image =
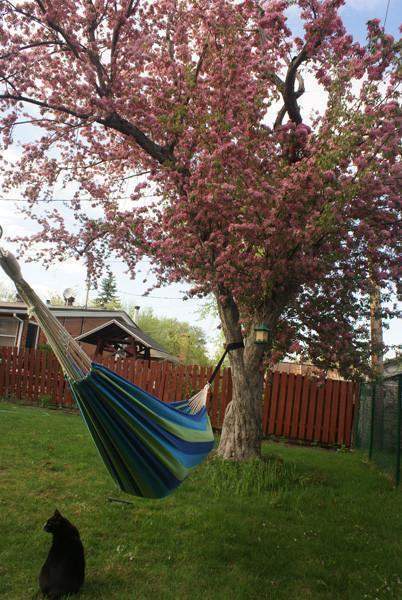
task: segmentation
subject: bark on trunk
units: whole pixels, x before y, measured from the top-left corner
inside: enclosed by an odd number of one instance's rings
[[[231,361],[233,388],[232,400],[226,410],[219,446],[217,451],[218,455],[224,458],[239,461],[259,457],[261,453],[262,427],[263,372],[253,372],[245,367],[240,369],[235,360]]]
[[[371,364],[373,376],[377,378],[383,376],[383,335],[381,307],[381,292],[379,287],[373,280],[370,297],[371,327]]]
[[[225,414],[222,432],[217,454],[223,458],[240,461],[258,457],[261,453],[262,427],[262,403],[264,379],[263,364],[264,349],[254,343],[254,333],[253,330],[245,341],[245,348],[231,352],[229,356],[232,374],[233,392],[231,402],[228,406]],[[218,302],[219,313],[227,342],[236,342],[242,340],[242,334],[239,322],[239,315],[235,303],[229,300],[222,305]]]

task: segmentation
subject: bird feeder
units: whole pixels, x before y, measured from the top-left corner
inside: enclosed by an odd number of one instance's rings
[[[269,329],[267,325],[263,323],[254,328],[255,334],[255,343],[258,344],[265,345],[268,343],[269,335]]]

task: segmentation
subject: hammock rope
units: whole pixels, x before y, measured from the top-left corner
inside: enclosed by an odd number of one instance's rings
[[[146,498],[161,498],[172,492],[207,456],[214,446],[214,437],[206,406],[209,389],[222,364],[227,352],[243,347],[243,342],[228,344],[222,357],[204,388],[189,399],[168,404],[104,367],[93,362],[24,279],[16,258],[9,252],[0,247],[0,265],[13,282],[19,294],[45,334],[48,342],[58,360],[92,438],[109,472],[122,491]]]
[[[58,360],[62,368],[64,373],[70,382],[77,382],[85,378],[91,372],[91,361],[88,356],[74,339],[66,330],[35,292],[23,278],[19,265],[15,257],[10,253],[0,248],[0,263],[4,271],[13,281],[18,293],[27,306],[29,315],[34,316],[37,322],[45,334],[49,345],[52,349]]]

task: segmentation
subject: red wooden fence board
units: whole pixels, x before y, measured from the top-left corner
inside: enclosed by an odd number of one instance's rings
[[[325,384],[321,383],[319,386],[317,397],[316,412],[315,418],[314,437],[314,441],[318,443],[322,442],[323,420],[324,411],[325,395]]]
[[[297,438],[302,440],[306,439],[306,432],[308,411],[309,395],[310,380],[304,377],[303,380],[301,398],[301,405],[299,423],[298,433]]]
[[[290,436],[291,426],[291,422],[293,409],[295,378],[294,374],[288,374],[287,377],[286,398],[285,401],[285,410],[283,420],[283,426],[282,435],[287,438],[291,437]]]
[[[290,436],[291,439],[298,439],[299,422],[301,406],[302,389],[304,377],[300,375],[296,375],[295,378],[296,379],[295,384],[294,396],[293,407],[292,422]]]
[[[268,424],[269,412],[270,402],[269,402],[271,386],[271,381],[270,372],[266,376],[265,387],[264,385],[263,406],[263,421],[262,425],[263,435],[267,435]]]
[[[10,359],[11,349],[6,348],[3,356],[4,362],[2,360],[2,364],[1,366],[5,373],[4,374],[4,395],[9,396],[10,376],[10,364],[11,360]]]
[[[218,393],[219,385],[219,375],[218,375],[212,384],[211,389],[211,403],[212,407],[211,422],[213,427],[215,427],[218,421],[218,407],[219,397]]]
[[[339,409],[338,421],[337,440],[337,444],[342,443],[344,438],[345,426],[346,409],[347,395],[347,383],[342,381],[340,384]]]
[[[10,355],[9,379],[9,387],[11,398],[15,398],[15,383],[17,375],[16,356],[15,350],[16,349],[12,348]]]
[[[334,444],[336,441],[337,429],[339,406],[339,381],[333,380],[332,398],[332,402],[330,420],[329,436],[329,440],[328,440],[330,444]]]
[[[324,409],[324,413],[322,435],[322,442],[327,445],[329,441],[329,435],[330,421],[332,401],[332,380],[327,380],[325,384],[325,392]]]
[[[278,408],[275,427],[275,435],[282,436],[283,432],[284,418],[286,405],[287,395],[287,389],[288,373],[280,373],[280,386],[279,393]]]
[[[358,384],[354,383],[350,383],[348,386],[348,390],[346,406],[345,415],[345,426],[344,439],[343,443],[348,447],[351,445],[354,417],[356,413],[357,404],[359,395],[359,389]]]
[[[278,395],[280,387],[279,383],[280,381],[280,373],[274,372],[272,376],[272,381],[270,399],[270,409],[268,429],[267,435],[275,435],[276,429],[276,421],[278,405]]]
[[[314,441],[314,428],[316,411],[317,397],[317,383],[311,380],[308,398],[307,418],[305,439],[308,441]]]

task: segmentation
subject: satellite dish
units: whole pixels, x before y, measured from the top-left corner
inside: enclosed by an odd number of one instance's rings
[[[72,288],[66,288],[63,293],[63,296],[66,301],[72,298],[75,298],[75,290]]]
[[[76,294],[74,289],[72,288],[66,288],[63,293],[64,301],[65,299],[66,306],[73,306]]]

